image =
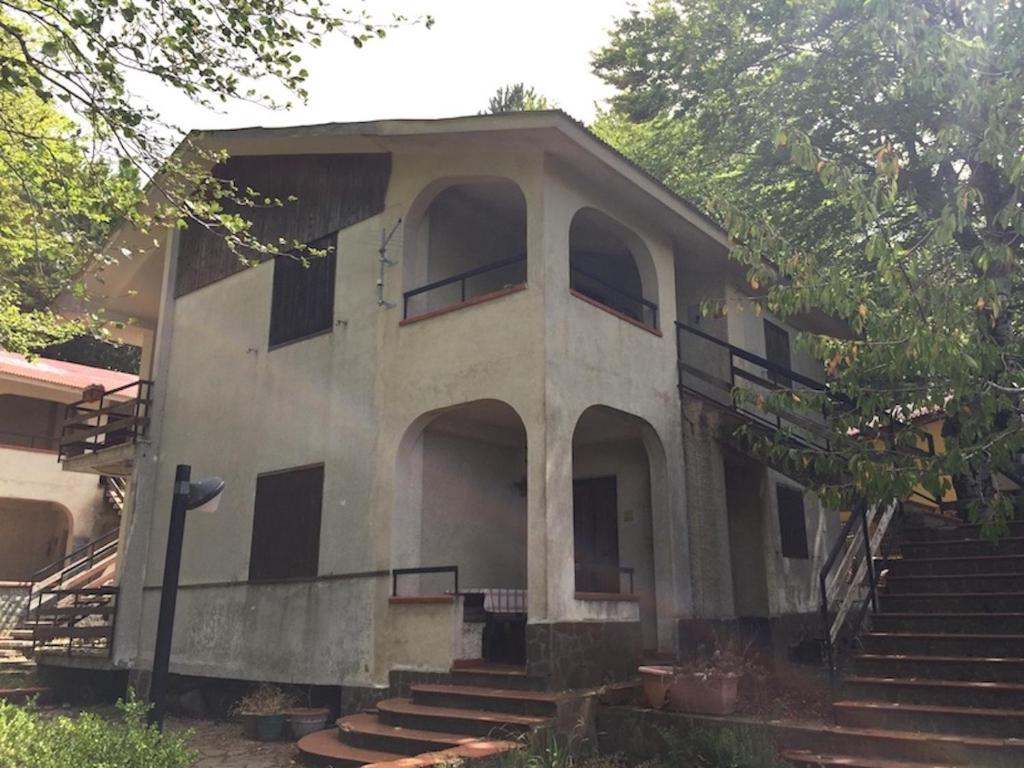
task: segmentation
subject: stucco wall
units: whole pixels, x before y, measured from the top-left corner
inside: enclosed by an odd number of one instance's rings
[[[526,500],[515,483],[521,483],[525,472],[525,447],[500,445],[436,432],[428,429],[423,436],[422,546],[421,565],[458,565],[461,586],[471,588],[526,588]]]
[[[50,509],[49,505],[55,505],[61,510],[60,514],[71,519],[66,524],[69,529],[64,551],[57,552],[51,561],[106,531],[98,530],[106,524],[113,525],[113,521],[103,515],[103,495],[97,476],[62,471],[55,453],[0,446],[0,501],[5,509]],[[36,566],[31,568],[27,562],[12,564],[13,559],[27,557],[23,547],[31,538],[26,530],[24,535],[30,538],[21,539],[18,531],[9,527],[10,520],[5,521],[6,515],[0,509],[0,526],[4,526],[3,531],[4,540],[11,548],[7,559],[0,555],[0,579],[27,578],[31,571],[43,566],[49,561],[39,562],[39,558],[48,556],[35,551],[30,559]]]

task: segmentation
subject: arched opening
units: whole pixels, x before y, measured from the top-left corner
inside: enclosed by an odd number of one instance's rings
[[[515,410],[499,400],[479,400],[426,414],[410,426],[400,446],[396,470],[396,500],[392,525],[393,564],[396,569],[409,570],[393,582],[398,597],[441,595],[454,592],[453,572],[429,570],[455,566],[467,626],[462,631],[463,645],[458,658],[517,664],[525,662],[527,558],[526,429]]]
[[[18,581],[29,580],[33,573],[66,555],[72,524],[71,515],[65,507],[54,502],[9,498],[2,498],[0,502],[0,581]]]
[[[575,588],[577,593],[630,597],[638,601],[644,649],[655,649],[658,645],[655,586],[653,526],[652,461],[647,445],[654,430],[642,419],[605,406],[591,406],[580,416],[573,434],[573,501]]]
[[[627,228],[594,208],[583,208],[575,214],[570,226],[570,286],[573,291],[623,316],[653,328],[658,328],[657,282],[652,259],[647,249],[639,238]]]
[[[423,192],[420,204],[412,206],[410,216],[410,237],[404,265],[404,318],[411,318],[486,297],[524,284],[526,280],[526,200],[517,184],[508,180],[492,179],[461,182],[439,182],[440,190],[433,186]],[[416,210],[424,205],[423,200],[428,201],[419,216]]]

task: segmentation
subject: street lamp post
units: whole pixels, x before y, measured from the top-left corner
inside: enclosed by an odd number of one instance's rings
[[[163,576],[155,650],[150,685],[150,703],[149,722],[162,729],[166,708],[166,698],[176,600],[187,510],[215,512],[225,483],[221,478],[215,477],[196,482],[190,482],[191,470],[190,465],[177,465]]]

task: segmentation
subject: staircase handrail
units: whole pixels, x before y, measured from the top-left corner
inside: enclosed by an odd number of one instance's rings
[[[119,528],[113,528],[102,535],[38,570],[30,578],[30,595],[26,610],[28,616],[42,599],[44,595],[60,588],[67,579],[89,569],[96,563],[116,552],[119,538]]]
[[[838,665],[839,640],[851,614],[856,608],[848,634],[854,636],[858,633],[869,608],[876,613],[878,607],[875,562],[877,556],[888,557],[884,542],[890,525],[902,508],[902,502],[893,501],[886,505],[869,505],[860,498],[854,505],[850,515],[819,572],[820,613],[824,632],[825,651],[830,677],[834,680]]]

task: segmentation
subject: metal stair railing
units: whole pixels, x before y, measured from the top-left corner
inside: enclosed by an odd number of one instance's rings
[[[890,529],[893,522],[902,518],[902,502],[894,501],[886,505],[868,505],[864,500],[858,500],[829,555],[819,573],[820,614],[822,620],[826,658],[831,680],[835,681],[843,650],[853,642],[859,633],[869,609],[876,613],[878,609],[878,577],[875,564],[877,559],[887,560],[891,553],[893,540]]]
[[[117,555],[119,528],[114,528],[65,556],[45,566],[34,573],[30,579],[31,585],[29,601],[26,607],[26,617],[31,616],[48,595],[60,590],[77,577],[87,573],[95,566]]]

